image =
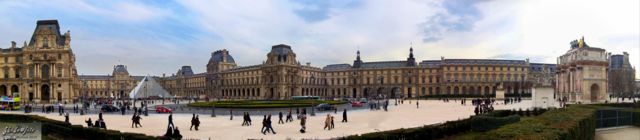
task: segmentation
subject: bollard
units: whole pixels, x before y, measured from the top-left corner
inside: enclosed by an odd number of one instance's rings
[[[216,117],[215,112],[215,108],[216,107],[212,108],[212,112],[211,117]]]

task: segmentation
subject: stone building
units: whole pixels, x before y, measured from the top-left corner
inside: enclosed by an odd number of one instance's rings
[[[128,71],[126,65],[117,65],[113,67],[113,71],[111,75],[80,75],[75,83],[78,87],[78,91],[77,95],[81,97],[83,96],[87,98],[125,98],[129,97],[129,92],[142,80],[143,76],[131,76]]]
[[[267,54],[266,61],[261,64],[248,66],[238,66],[227,49],[213,52],[207,67],[207,72],[194,74],[188,66],[181,68],[176,75],[160,78],[160,83],[173,95],[193,97],[203,96],[219,98],[262,99],[288,99],[292,96],[318,96],[326,98],[340,97],[349,98],[378,97],[416,97],[432,95],[494,95],[498,84],[503,86],[507,94],[527,94],[531,93],[532,80],[528,77],[531,66],[527,60],[462,59],[455,59],[427,60],[417,63],[411,48],[406,60],[394,61],[364,62],[358,50],[353,64],[336,64],[328,65],[322,68],[314,67],[309,64],[301,64],[296,60],[296,55],[289,45],[280,44],[272,47],[271,51]]]
[[[0,95],[7,96],[20,96],[23,101],[45,102],[58,102],[69,101],[78,95],[77,88],[74,83],[77,77],[77,73],[75,63],[76,58],[71,48],[70,43],[71,39],[69,31],[65,32],[60,32],[60,27],[57,20],[39,20],[31,38],[27,44],[26,40],[21,47],[17,46],[16,42],[11,41],[11,46],[0,50],[0,65],[2,70],[0,70]]]
[[[175,75],[168,77],[160,77],[159,83],[172,95],[182,97],[198,97],[203,95],[207,95],[206,90],[207,86],[206,85],[207,73],[202,73],[194,74],[190,66],[182,66],[182,68],[177,71],[177,75]]]
[[[556,69],[556,64],[552,64],[534,63],[530,63],[529,76],[529,81],[538,85],[548,85],[555,86],[555,77]]]
[[[587,45],[583,38],[572,41],[570,50],[563,55],[557,58],[556,87],[555,89],[558,96],[568,99],[569,102],[580,102],[584,103],[603,102],[607,97],[607,68],[609,64],[609,57],[605,50],[600,48],[591,47]]]
[[[629,62],[629,55],[626,51],[621,54],[611,55],[609,60],[610,60],[608,72],[608,77],[609,79],[608,86],[610,94],[617,96],[629,96],[635,92],[635,70]]]

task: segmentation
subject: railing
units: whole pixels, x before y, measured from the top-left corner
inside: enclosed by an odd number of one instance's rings
[[[633,125],[633,112],[627,110],[621,109],[606,109],[602,110],[598,110],[594,115],[594,117],[596,121],[596,127],[597,129],[601,128],[618,127],[618,126]]]

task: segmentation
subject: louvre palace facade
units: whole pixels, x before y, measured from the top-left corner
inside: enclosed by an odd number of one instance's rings
[[[22,101],[51,102],[62,101],[66,101],[79,95],[77,80],[77,72],[75,62],[76,59],[70,45],[71,37],[69,31],[62,33],[57,20],[39,20],[30,40],[25,42],[19,47],[13,40],[10,47],[1,49],[0,60],[0,65],[2,70],[0,70],[0,96],[6,96],[21,97]]]
[[[160,83],[173,95],[184,97],[201,97],[247,99],[288,99],[292,96],[319,96],[325,98],[362,98],[373,97],[406,98],[434,95],[490,95],[494,94],[501,84],[506,94],[530,94],[532,85],[543,83],[554,83],[555,64],[549,64],[531,63],[527,60],[466,59],[447,59],[443,57],[439,60],[425,60],[417,63],[412,48],[408,48],[407,60],[392,61],[367,62],[357,51],[352,64],[334,64],[325,66],[321,68],[298,62],[297,57],[291,46],[280,44],[271,47],[271,51],[266,56],[263,64],[244,66],[239,66],[231,55],[229,50],[224,49],[213,52],[207,66],[207,71],[202,73],[194,73],[189,66],[184,66],[170,76],[161,76]]]
[[[281,44],[273,46],[262,64],[242,66],[236,63],[229,50],[224,49],[212,52],[204,73],[194,73],[190,66],[183,66],[174,75],[154,77],[170,94],[181,97],[196,97],[250,99],[287,99],[293,96],[319,96],[325,98],[339,97],[348,98],[379,97],[417,97],[433,95],[494,95],[498,86],[503,87],[507,94],[529,94],[533,85],[544,82],[554,82],[555,64],[547,64],[531,63],[527,60],[461,59],[446,59],[417,61],[409,47],[406,60],[369,62],[356,51],[353,63],[328,65],[321,68],[312,66],[308,63],[302,65],[296,58],[298,57],[291,46]],[[100,75],[78,75],[75,63],[76,59],[70,44],[71,38],[70,31],[62,33],[57,20],[39,20],[31,38],[20,46],[13,41],[9,47],[1,49],[0,58],[0,96],[20,96],[23,101],[46,102],[68,102],[85,97],[91,98],[124,97],[139,83],[143,76],[133,76],[128,73],[126,65],[114,65],[112,74]]]

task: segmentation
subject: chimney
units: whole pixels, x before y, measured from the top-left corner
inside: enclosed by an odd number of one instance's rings
[[[310,62],[308,62],[307,61],[306,66],[310,66]]]
[[[16,46],[16,42],[15,41],[11,41],[11,48],[15,48]]]

